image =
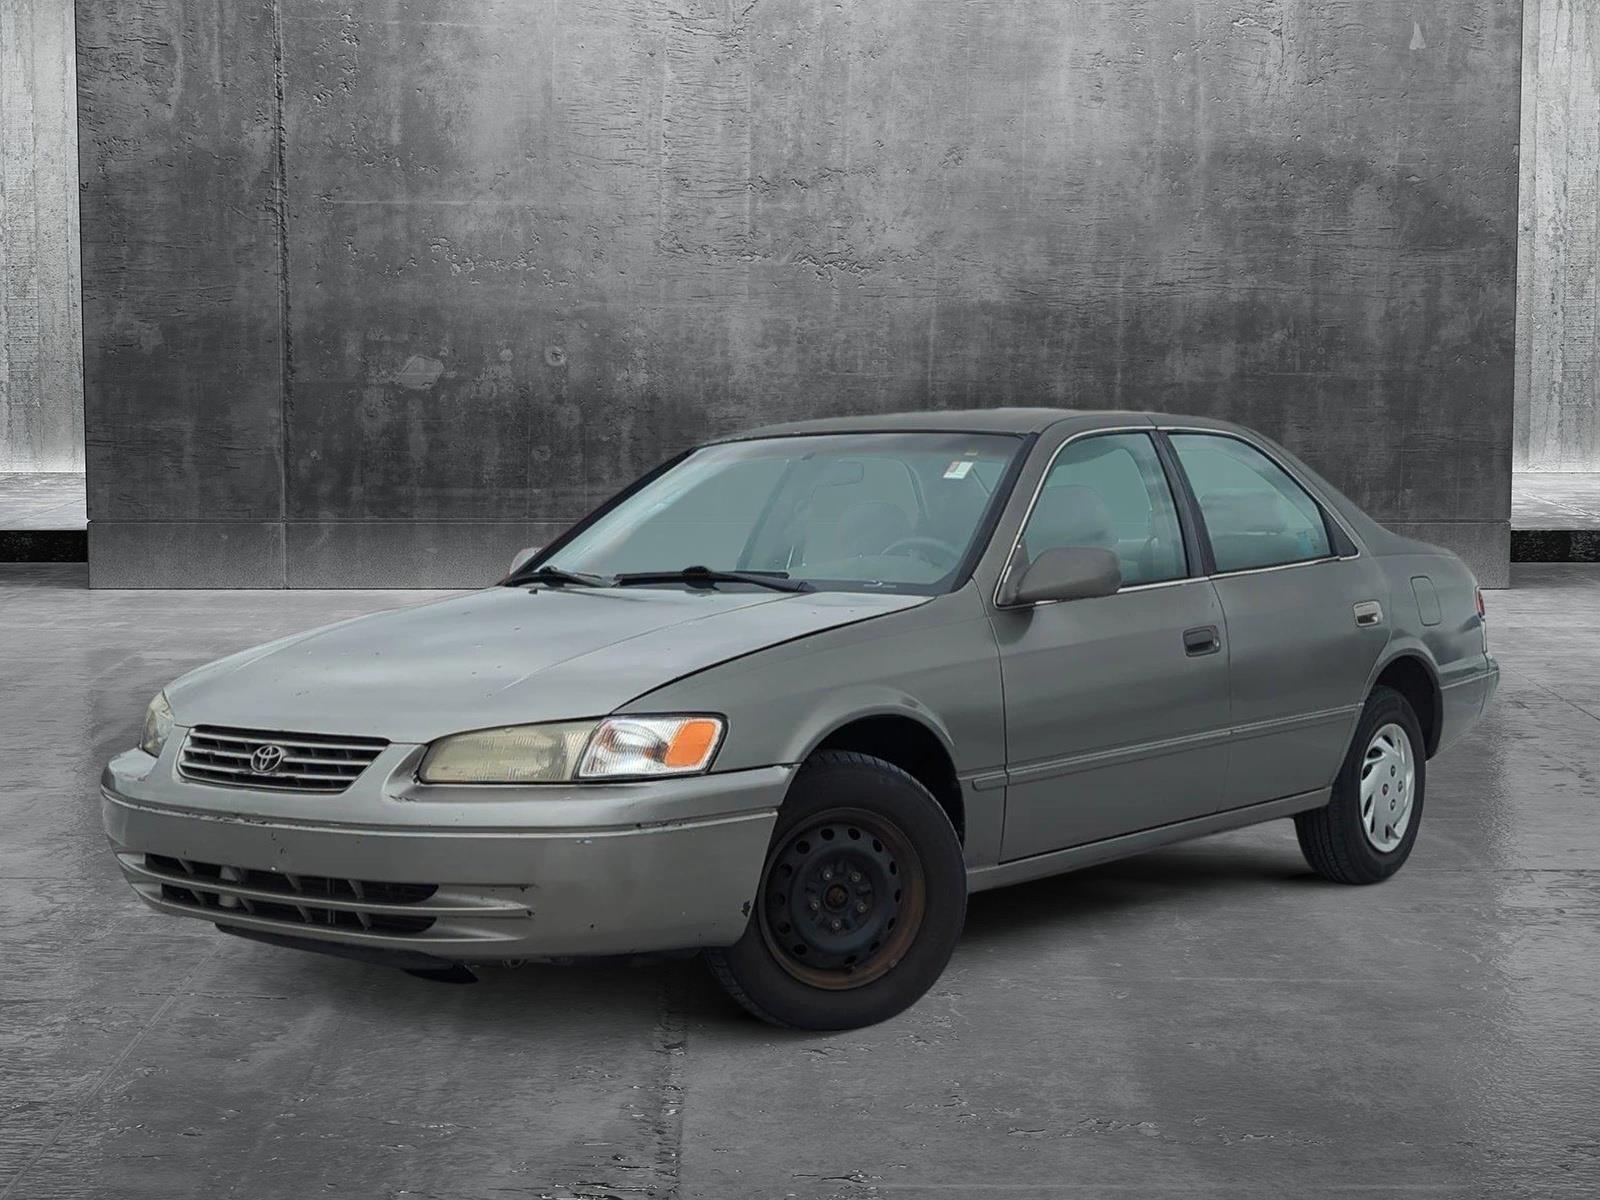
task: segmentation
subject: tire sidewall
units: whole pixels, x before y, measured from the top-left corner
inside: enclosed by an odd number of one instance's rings
[[[1400,868],[1408,858],[1420,830],[1426,794],[1426,745],[1419,721],[1409,702],[1400,693],[1382,687],[1375,692],[1364,709],[1337,783],[1336,794],[1337,819],[1345,824],[1350,853],[1358,859],[1362,873],[1376,879],[1386,878]],[[1361,814],[1360,773],[1367,749],[1377,729],[1391,723],[1401,725],[1410,741],[1415,771],[1411,816],[1406,832],[1395,849],[1386,852],[1378,850],[1368,839]]]
[[[795,978],[776,960],[761,931],[759,914],[754,910],[742,939],[721,955],[750,998],[769,1017],[792,1027],[824,1030],[860,1027],[890,1018],[916,1002],[942,974],[965,923],[966,873],[960,843],[946,813],[920,783],[891,764],[860,754],[825,755],[802,766],[779,813],[762,871],[763,886],[754,903],[765,904],[765,882],[774,849],[783,845],[791,833],[817,815],[839,807],[861,808],[881,814],[899,828],[921,860],[925,879],[926,905],[921,927],[899,962],[880,978],[860,987],[835,991],[811,986]]]

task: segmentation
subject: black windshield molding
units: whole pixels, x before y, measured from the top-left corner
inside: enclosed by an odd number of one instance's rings
[[[494,586],[505,586],[514,577],[545,562],[574,538],[638,491],[694,453],[700,447],[691,447],[666,460],[619,491],[568,528],[525,563],[520,564]]]
[[[1038,432],[1021,435],[1021,445],[998,482],[990,499],[989,507],[976,530],[968,552],[956,569],[950,591],[957,591],[969,582],[981,558],[988,549],[1003,514],[1008,507],[1012,494],[1025,466],[1041,436]]]

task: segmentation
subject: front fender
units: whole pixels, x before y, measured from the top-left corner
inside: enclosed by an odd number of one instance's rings
[[[1005,724],[998,652],[991,627],[975,587],[969,586],[928,604],[788,642],[703,671],[636,698],[619,712],[701,711],[727,714],[729,731],[712,769],[722,772],[801,762],[830,734],[854,720],[894,715],[918,721],[945,746],[966,797],[969,832],[988,823],[983,809],[992,805],[997,829],[1004,795],[998,788],[976,793],[969,785],[973,777],[1002,768],[1005,756]]]
[[[788,748],[780,761],[785,764],[802,762],[831,735],[852,722],[875,717],[900,717],[916,721],[936,737],[954,763],[956,759],[956,744],[940,714],[915,697],[895,688],[879,685],[863,685],[829,693],[783,741]]]

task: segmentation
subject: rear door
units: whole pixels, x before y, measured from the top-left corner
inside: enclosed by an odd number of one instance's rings
[[[1262,448],[1232,434],[1172,430],[1166,434],[1200,514],[1211,576],[1225,616],[1230,658],[1230,704],[1233,728],[1222,808],[1240,807],[1323,788],[1331,783],[1345,754],[1370,672],[1388,639],[1388,596],[1381,569],[1359,553],[1350,538],[1300,483]]]
[[[1007,734],[1007,798],[1001,858],[1017,859],[1211,813],[1220,803],[1226,760],[1228,663],[1221,607],[1214,589],[1194,565],[1174,496],[1150,431],[1082,435],[1062,446],[1039,488],[1006,569],[1017,573],[1045,549],[1095,545],[1117,553],[1125,584],[1116,595],[995,610],[993,620],[1001,657]]]

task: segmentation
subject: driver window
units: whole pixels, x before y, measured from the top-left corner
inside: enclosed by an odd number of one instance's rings
[[[1186,577],[1187,564],[1178,517],[1167,478],[1149,434],[1102,434],[1069,443],[1059,454],[1046,477],[1023,532],[1019,548],[1020,565],[1030,562],[1045,550],[1064,547],[1097,547],[1112,550],[1120,561],[1124,587]]]

